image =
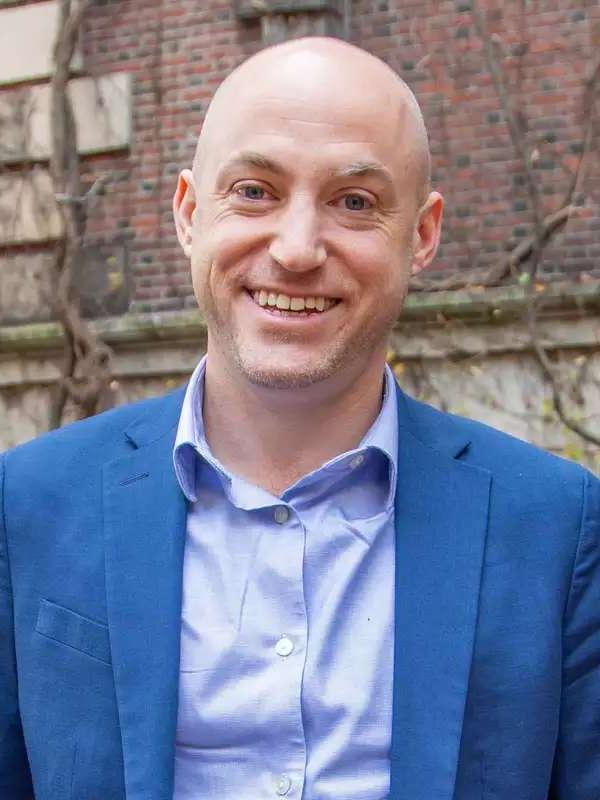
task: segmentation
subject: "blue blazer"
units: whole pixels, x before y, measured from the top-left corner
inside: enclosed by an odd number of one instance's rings
[[[396,502],[395,657],[390,799],[397,800],[598,800],[600,793],[600,496],[599,482],[583,469],[480,424],[441,413],[399,393],[399,475]],[[172,470],[172,449],[183,391],[116,410],[51,433],[6,453],[1,460],[2,510],[0,517],[0,799],[72,800],[172,800],[177,704],[181,590],[186,504]]]

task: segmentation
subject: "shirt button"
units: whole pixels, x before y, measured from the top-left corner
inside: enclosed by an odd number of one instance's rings
[[[291,654],[294,648],[294,644],[290,638],[284,635],[276,642],[275,649],[278,655],[285,657]]]
[[[283,506],[278,506],[274,511],[274,517],[275,521],[279,524],[283,524],[287,522],[289,518],[289,511],[287,507]]]
[[[358,467],[364,462],[365,456],[362,454],[356,454],[350,461],[350,466],[352,469],[356,469]]]
[[[276,786],[276,794],[279,796],[284,796],[288,794],[291,788],[292,784],[291,780],[288,775],[283,774],[277,779]]]

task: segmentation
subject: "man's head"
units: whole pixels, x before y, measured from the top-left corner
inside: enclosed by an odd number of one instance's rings
[[[429,188],[429,150],[423,118],[411,91],[388,66],[363,50],[334,39],[307,38],[263,50],[236,69],[218,89],[209,108],[198,143],[193,169],[181,173],[173,203],[179,240],[191,262],[194,291],[208,323],[208,356],[254,383],[282,387],[305,386],[333,378],[358,375],[383,362],[388,334],[404,301],[409,277],[433,260],[439,238],[442,198]],[[276,297],[279,310],[268,305]]]

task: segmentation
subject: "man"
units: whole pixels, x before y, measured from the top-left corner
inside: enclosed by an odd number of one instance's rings
[[[443,198],[429,187],[429,155],[422,117],[410,91],[382,62],[350,45],[327,39],[304,39],[263,51],[236,70],[219,89],[207,114],[192,171],[182,171],[174,200],[176,226],[208,330],[208,349],[186,389],[69,426],[6,454],[3,461],[1,611],[0,796],[12,800],[117,800],[291,797],[306,800],[596,800],[600,795],[600,611],[598,482],[584,470],[479,424],[446,415],[404,396],[384,367],[387,336],[400,310],[410,275],[430,264],[438,245]]]

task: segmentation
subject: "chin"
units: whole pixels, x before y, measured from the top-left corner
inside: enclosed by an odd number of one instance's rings
[[[236,359],[238,368],[244,375],[254,385],[278,389],[297,389],[307,387],[322,382],[335,375],[341,369],[342,363],[332,355],[309,360],[305,357],[300,361],[291,355],[284,361],[283,357],[276,361],[268,356],[264,358],[250,357],[243,353],[238,353]]]

